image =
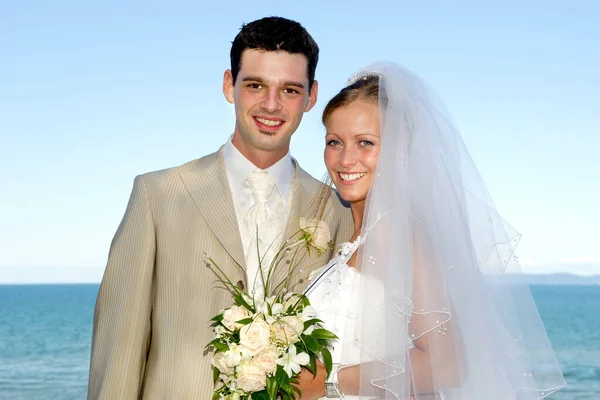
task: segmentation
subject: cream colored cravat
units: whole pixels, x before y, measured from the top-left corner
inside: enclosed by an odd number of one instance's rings
[[[277,189],[276,184],[267,171],[255,170],[247,179],[245,183],[250,187],[255,204],[250,208],[246,214],[241,228],[244,232],[244,236],[250,239],[245,250],[249,291],[255,290],[258,294],[262,288],[262,280],[259,274],[259,267],[262,267],[264,277],[280,246],[287,217],[286,205],[281,195]],[[275,208],[269,205],[275,203]]]

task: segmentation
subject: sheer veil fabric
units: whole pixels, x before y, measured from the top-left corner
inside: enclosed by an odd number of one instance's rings
[[[374,74],[380,78],[379,100],[382,142],[378,165],[367,201],[363,225],[363,244],[359,250],[356,266],[361,276],[351,309],[356,310],[356,319],[352,320],[355,338],[342,349],[341,368],[356,364],[356,351],[360,353],[360,398],[411,399],[458,399],[462,400],[539,399],[566,385],[528,286],[511,284],[506,273],[520,273],[520,268],[514,251],[520,237],[499,215],[476,168],[445,108],[421,79],[395,63],[378,62],[357,73],[350,81]]]

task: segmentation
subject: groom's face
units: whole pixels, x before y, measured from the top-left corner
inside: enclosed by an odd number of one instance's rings
[[[274,163],[288,152],[291,137],[300,123],[304,112],[309,111],[317,101],[317,82],[315,81],[311,91],[308,86],[307,63],[306,57],[300,54],[293,54],[283,51],[265,51],[250,49],[244,51],[241,58],[241,67],[235,83],[229,69],[224,76],[223,90],[227,100],[235,105],[236,123],[233,139],[233,143],[248,159],[261,168],[265,168],[270,165],[261,165],[266,157]]]

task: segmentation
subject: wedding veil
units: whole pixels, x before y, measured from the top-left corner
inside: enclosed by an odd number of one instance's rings
[[[360,353],[360,398],[409,399],[412,393],[415,399],[489,400],[503,399],[539,399],[566,385],[528,287],[512,283],[507,272],[519,273],[520,269],[514,251],[520,237],[498,214],[481,178],[456,129],[441,103],[418,77],[394,63],[378,62],[359,72],[352,80],[371,75],[379,75],[379,100],[382,142],[377,169],[367,201],[363,225],[364,244],[359,251],[356,265],[362,276],[355,301],[354,340],[342,349],[342,368],[356,363],[351,354]]]

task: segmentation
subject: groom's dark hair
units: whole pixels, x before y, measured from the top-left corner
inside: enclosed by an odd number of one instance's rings
[[[318,62],[319,50],[318,46],[311,36],[301,24],[295,21],[280,17],[266,17],[243,25],[240,31],[232,43],[230,54],[233,83],[235,84],[241,65],[241,59],[243,51],[247,49],[254,49],[268,51],[285,51],[291,54],[301,54],[305,56],[308,62],[307,71],[310,91],[314,81],[316,68]]]

